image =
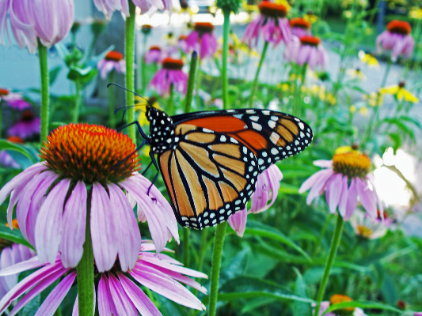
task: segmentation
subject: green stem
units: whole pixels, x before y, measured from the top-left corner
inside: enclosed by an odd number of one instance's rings
[[[115,117],[114,110],[115,104],[114,106],[115,100],[115,92],[113,84],[108,87],[108,92],[109,112],[109,127],[113,129],[115,128]],[[109,82],[114,82],[114,70],[109,73]]]
[[[206,252],[207,250],[208,234],[209,230],[207,229],[205,230],[203,230],[201,234],[201,242],[199,252],[197,265],[197,269],[198,271],[202,271],[202,269]]]
[[[211,275],[210,284],[211,282],[210,291],[210,296],[208,316],[216,316],[216,308],[218,293],[218,289],[220,270],[222,254],[224,242],[225,232],[226,232],[227,222],[223,222],[216,227],[215,239],[214,244]]]
[[[184,262],[183,260],[184,264],[185,267],[189,267],[190,263],[189,246],[190,248],[190,229],[188,228],[184,228],[183,231],[183,238]]]
[[[337,220],[335,229],[330,248],[329,254],[326,262],[324,271],[320,286],[318,291],[317,300],[317,304],[315,308],[314,316],[319,316],[320,306],[324,296],[328,280],[333,263],[340,243],[344,222],[343,218],[338,213]]]
[[[38,40],[38,47],[39,59],[41,78],[41,132],[40,137],[41,143],[48,140],[47,139],[49,123],[49,82],[48,59],[48,52],[47,48]]]
[[[147,36],[148,35],[144,34],[143,39],[143,53],[140,54],[140,62],[137,64],[141,65],[139,69],[140,75],[141,76],[139,76],[141,80],[139,80],[140,82],[141,94],[143,95],[145,94],[146,86],[147,86],[146,69],[145,57],[147,44]]]
[[[72,121],[74,124],[78,123],[80,110],[81,96],[81,85],[79,81],[75,81],[76,92],[75,99],[75,105],[73,113],[73,117]]]
[[[174,85],[172,84],[170,84],[170,88],[168,101],[168,105],[167,112],[169,115],[173,115],[174,113],[173,105],[174,89]]]
[[[195,50],[192,54],[190,64],[189,75],[188,79],[186,96],[185,100],[185,104],[184,113],[189,113],[193,97],[193,92],[195,88],[195,85],[197,73],[198,60],[198,56],[196,51]]]
[[[251,91],[251,93],[249,101],[249,107],[252,107],[253,103],[254,96],[256,88],[258,81],[260,71],[264,60],[269,43],[270,42],[265,41],[264,47],[262,52],[258,67],[256,72],[255,77]]]
[[[296,97],[295,95],[295,100],[294,105],[295,103],[295,107],[293,110],[293,115],[298,116],[302,115],[301,114],[302,96],[302,86],[305,84],[306,78],[305,79],[307,67],[307,63],[305,63],[302,67],[300,77],[299,85],[298,87],[296,86],[297,91],[295,91]]]
[[[77,270],[77,278],[78,300],[79,315],[90,316],[94,314],[94,262],[92,244],[90,229],[90,205],[88,205],[86,217],[86,221],[85,242],[83,248],[83,255],[81,259],[76,268]]]
[[[381,88],[385,86],[387,79],[390,69],[392,63],[390,58],[387,63],[385,72],[382,80],[381,87]]]
[[[126,105],[128,105],[127,112],[127,122],[130,123],[135,121],[134,108],[130,106],[134,104],[134,96],[133,92],[135,88],[134,83],[134,69],[135,47],[135,17],[135,4],[131,1],[129,1],[129,12],[130,16],[127,17],[125,23],[125,48],[126,70],[126,87],[129,91],[126,91]],[[136,140],[135,125],[128,126],[128,135],[136,145]]]
[[[227,109],[229,108],[228,99],[228,83],[227,70],[228,54],[230,23],[230,9],[224,9],[223,12],[224,17],[223,34],[223,40],[222,63],[222,83],[223,109]]]
[[[86,60],[89,61],[91,59],[95,46],[96,43],[98,39],[99,35],[95,34],[94,35],[92,41],[89,47],[89,50],[88,51]]]

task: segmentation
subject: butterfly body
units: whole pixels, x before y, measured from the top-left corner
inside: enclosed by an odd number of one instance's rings
[[[148,137],[152,153],[157,154],[158,165],[169,193],[175,215],[181,225],[198,229],[218,224],[226,220],[233,214],[245,208],[255,189],[258,175],[274,163],[302,151],[312,140],[312,132],[308,125],[296,117],[276,111],[252,109],[195,112],[169,117],[162,111],[149,106],[146,116],[150,123],[150,133]]]

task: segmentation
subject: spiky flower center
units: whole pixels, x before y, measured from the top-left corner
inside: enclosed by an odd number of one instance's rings
[[[267,16],[275,18],[283,18],[287,16],[287,8],[281,4],[274,3],[267,1],[261,1],[258,6],[261,14]]]
[[[369,171],[371,166],[371,162],[369,158],[365,155],[357,152],[349,152],[347,153],[335,154],[333,158],[333,168],[336,173],[340,173],[347,176],[352,178],[357,177],[363,178],[367,175]]]
[[[9,94],[9,90],[2,88],[0,88],[0,96],[7,96]]]
[[[404,21],[397,20],[393,20],[387,25],[387,29],[389,32],[403,35],[407,35],[411,33],[411,27],[409,23]]]
[[[317,46],[319,45],[320,41],[321,40],[317,37],[309,35],[305,35],[301,37],[300,36],[300,41],[302,45]]]
[[[76,181],[81,180],[88,184],[95,182],[99,182],[103,184],[110,182],[117,183],[131,176],[133,172],[140,170],[139,157],[137,152],[134,153],[136,147],[129,137],[112,129],[97,125],[96,124],[71,124],[62,126],[55,130],[48,136],[48,140],[42,145],[40,157],[46,161],[48,168],[61,175],[66,178],[72,179]]]
[[[302,18],[298,17],[299,18],[294,18],[290,19],[289,23],[291,27],[302,28],[300,29],[309,30],[311,27],[311,23],[308,21]]]
[[[358,225],[357,227],[357,231],[358,235],[363,236],[361,237],[369,238],[373,235],[373,231],[369,227],[362,225]]]
[[[21,137],[17,136],[10,136],[6,139],[10,142],[17,143],[24,143],[24,141]]]
[[[115,51],[112,51],[108,52],[105,58],[106,60],[115,61],[119,61],[123,59],[124,57],[122,53]]]
[[[197,31],[201,33],[211,33],[214,29],[214,25],[208,22],[197,22],[196,24],[195,22],[194,29]]]
[[[332,305],[345,302],[352,302],[353,300],[349,297],[345,295],[339,294],[334,294],[330,299],[330,305]],[[347,307],[349,308],[345,308],[334,311],[335,314],[339,316],[341,316],[352,315],[355,309],[354,307]]]
[[[162,61],[162,64],[163,68],[171,70],[179,70],[183,68],[184,64],[182,60],[183,59],[176,59],[168,57]]]
[[[155,51],[153,50],[157,51],[161,51],[161,48],[158,46],[151,46],[150,49],[150,51]]]

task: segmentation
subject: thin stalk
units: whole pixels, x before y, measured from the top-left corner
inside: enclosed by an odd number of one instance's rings
[[[41,79],[41,130],[40,139],[41,143],[48,140],[47,139],[49,123],[49,82],[48,59],[48,52],[47,48],[38,40],[38,48]]]
[[[386,66],[386,70],[383,77],[381,85],[381,88],[385,86],[387,79],[390,69],[391,65],[392,64],[391,59],[389,59]]]
[[[168,101],[168,105],[167,112],[169,115],[173,115],[174,113],[173,105],[174,89],[174,85],[172,84],[170,84],[170,88]]]
[[[337,216],[337,220],[335,229],[330,248],[329,254],[327,258],[322,279],[318,292],[317,299],[317,303],[315,309],[314,316],[319,316],[320,306],[324,296],[328,280],[333,263],[340,243],[344,222],[343,218],[338,214]]]
[[[222,252],[224,243],[224,239],[227,225],[227,222],[225,222],[217,225],[216,229],[214,245],[212,263],[212,267],[210,283],[211,283],[210,290],[210,295],[208,315],[211,316],[216,316],[216,308],[218,293],[218,287],[219,281]]]
[[[269,43],[270,42],[265,41],[264,47],[262,52],[258,67],[256,72],[255,77],[251,91],[251,93],[249,101],[249,107],[252,107],[253,103],[253,100],[256,88],[258,81],[259,75],[266,53]]]
[[[86,59],[87,61],[91,59],[95,46],[95,45],[97,41],[99,36],[98,34],[94,34],[91,44],[90,44]]]
[[[86,221],[85,242],[83,248],[83,255],[81,259],[76,268],[77,270],[77,278],[78,300],[79,315],[90,316],[94,315],[94,262],[92,245],[90,229],[90,206],[89,204],[87,210]]]
[[[188,228],[183,228],[183,243],[184,265],[185,267],[189,267],[190,263],[189,246],[190,248],[190,229]]]
[[[414,61],[412,69],[415,73],[418,71],[420,61],[418,60],[419,50],[419,44],[416,44],[415,47],[413,54],[414,58]],[[422,27],[422,19],[418,19],[416,26],[415,37],[415,43],[419,43],[420,43],[422,32],[421,25]]]
[[[76,92],[75,97],[75,104],[73,114],[73,118],[72,120],[74,124],[78,123],[80,110],[81,96],[81,85],[79,81],[75,81]]]
[[[302,86],[305,84],[306,78],[305,79],[307,67],[307,63],[306,63],[302,66],[301,71],[299,85],[298,87],[296,86],[297,91],[295,91],[295,107],[293,110],[293,115],[298,116],[302,115],[301,114],[302,96]]]
[[[144,34],[143,39],[143,53],[140,54],[140,59],[138,63],[138,64],[142,66],[139,67],[140,77],[139,83],[141,90],[141,94],[144,95],[147,84],[146,71],[146,67],[145,58],[147,43],[147,36],[148,35]]]
[[[376,13],[377,13],[380,2],[380,0],[376,0],[376,1],[373,8],[370,16],[368,20],[368,25],[371,26],[372,26],[373,21]]]
[[[125,24],[125,48],[126,70],[126,87],[129,91],[126,91],[126,104],[130,105],[134,104],[134,96],[133,92],[135,88],[134,83],[134,76],[135,42],[135,4],[131,1],[129,1],[129,15],[126,19]],[[134,107],[127,107],[127,122],[131,123],[131,122],[135,121]],[[135,125],[128,126],[128,135],[136,145],[136,140]]]
[[[223,33],[223,40],[222,63],[222,81],[223,105],[223,109],[227,109],[229,108],[228,99],[228,81],[227,70],[228,54],[230,23],[230,9],[226,9],[224,10],[223,11],[224,18]]]
[[[115,92],[113,84],[108,87],[108,92],[109,112],[109,127],[113,129],[115,128],[115,123],[116,125],[115,118],[114,110],[115,106]],[[114,82],[114,70],[109,73],[109,77],[108,79],[110,83]]]
[[[197,265],[197,269],[198,271],[202,271],[204,260],[207,249],[208,235],[209,229],[206,229],[202,231],[201,236],[201,242],[199,252]]]
[[[190,64],[189,75],[188,79],[186,96],[185,101],[184,113],[189,113],[190,111],[192,101],[193,97],[193,92],[195,89],[195,84],[197,75],[198,61],[198,56],[196,51],[195,50],[192,54]]]

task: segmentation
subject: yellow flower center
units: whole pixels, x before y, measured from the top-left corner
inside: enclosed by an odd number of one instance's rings
[[[369,238],[373,235],[373,231],[369,228],[363,225],[359,225],[358,227],[357,225],[357,231],[358,235],[363,236],[361,237]]]
[[[100,182],[104,184],[108,182],[112,182],[116,183],[130,177],[132,173],[140,169],[138,152],[134,153],[136,146],[128,136],[111,129],[102,126],[89,124],[70,124],[62,126],[55,130],[48,136],[48,140],[42,145],[40,157],[47,162],[47,167],[66,178],[70,178],[77,181],[82,180],[86,183]]]
[[[349,152],[347,153],[335,154],[333,158],[333,168],[335,172],[340,173],[349,177],[364,177],[369,171],[371,166],[371,162],[369,158],[365,155],[357,152]]]
[[[352,302],[353,300],[349,297],[345,295],[338,294],[334,294],[330,299],[330,305],[332,305],[345,302]],[[334,314],[340,316],[352,315],[355,309],[354,307],[347,307],[349,308],[345,308],[337,310],[334,311]]]

